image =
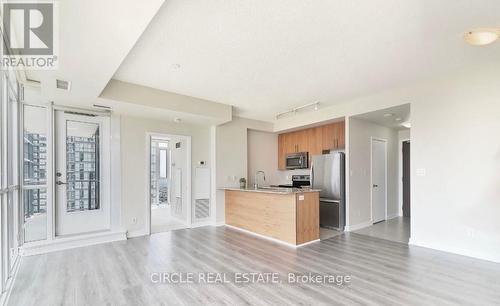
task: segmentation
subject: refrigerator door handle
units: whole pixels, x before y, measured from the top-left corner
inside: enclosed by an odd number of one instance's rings
[[[311,163],[310,178],[310,187],[313,188],[314,188],[314,164],[312,160],[311,159]]]

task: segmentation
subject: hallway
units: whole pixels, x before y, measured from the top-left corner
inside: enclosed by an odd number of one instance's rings
[[[408,244],[409,239],[410,235],[410,218],[406,217],[397,217],[392,219],[391,219],[374,224],[373,225],[354,232],[357,234],[364,235],[387,240]]]

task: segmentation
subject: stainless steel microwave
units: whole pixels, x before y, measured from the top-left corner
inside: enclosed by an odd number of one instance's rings
[[[300,153],[295,153],[287,154],[286,157],[286,169],[304,169],[308,168],[308,152],[298,152]]]

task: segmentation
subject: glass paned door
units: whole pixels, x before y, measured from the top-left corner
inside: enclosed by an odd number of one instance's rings
[[[109,229],[110,225],[109,202],[109,182],[109,117],[78,115],[61,111],[56,111],[56,170],[55,177],[56,199],[56,235],[63,235],[90,232]]]
[[[66,123],[66,182],[67,186],[66,195],[66,212],[70,212],[92,210],[97,210],[100,208],[99,197],[99,139],[100,128],[98,123],[88,123],[69,120]],[[60,175],[59,171],[56,176]],[[61,181],[59,179],[56,184]]]
[[[169,204],[170,166],[170,156],[171,152],[168,140],[151,138],[150,172],[150,188],[151,198],[150,196],[151,204],[152,208],[165,207]]]

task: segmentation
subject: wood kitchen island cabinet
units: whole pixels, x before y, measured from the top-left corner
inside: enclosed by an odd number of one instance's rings
[[[299,245],[319,239],[320,232],[319,227],[319,191],[298,191],[286,190],[276,191],[272,189],[267,190],[263,189],[239,189],[225,188],[225,224],[231,226],[294,245]]]

